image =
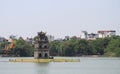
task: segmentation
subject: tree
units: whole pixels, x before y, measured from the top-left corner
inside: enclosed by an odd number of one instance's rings
[[[16,39],[16,43],[13,49],[13,54],[14,52],[15,56],[19,56],[23,57],[24,55],[24,57],[28,56],[32,56],[33,54],[34,49],[30,44],[26,43],[22,37],[20,37],[17,41]]]
[[[68,41],[64,41],[60,46],[60,50],[62,50],[62,55],[67,56],[73,56],[74,54],[74,42],[71,40],[66,40]]]
[[[75,41],[71,40],[71,43],[73,47],[72,49],[74,50],[74,55],[88,55],[89,54],[88,51],[89,53],[89,48],[88,41],[84,39],[80,39],[82,40],[73,40]]]
[[[63,56],[73,56],[88,55],[98,55],[113,56],[120,56],[120,36],[113,36],[115,37],[110,37],[104,38],[100,39],[102,38],[99,38],[95,40],[89,40],[79,39],[81,40],[77,39],[74,38],[70,40],[57,41],[54,41],[50,43],[50,52],[53,56],[53,54]]]
[[[60,55],[59,52],[59,50],[60,46],[59,48],[60,42],[56,41],[53,41],[49,43],[50,53],[50,55],[54,56],[59,55]]]
[[[120,56],[120,37],[118,36],[114,37],[113,36],[110,40],[110,41],[108,45],[104,51],[105,52],[105,56]]]

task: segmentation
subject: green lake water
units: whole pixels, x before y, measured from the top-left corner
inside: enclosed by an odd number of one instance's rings
[[[15,58],[5,57],[0,57],[0,74],[120,74],[120,58],[106,58],[100,57],[96,58],[86,57],[69,57],[72,59],[80,59],[80,62],[58,62],[42,63],[36,63],[28,62],[30,63],[26,62],[25,63],[21,62],[8,62],[9,59],[13,59]]]

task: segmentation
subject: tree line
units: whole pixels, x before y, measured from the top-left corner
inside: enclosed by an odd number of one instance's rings
[[[53,56],[75,56],[90,55],[97,55],[108,56],[119,57],[120,55],[120,36],[115,36],[113,37],[99,38],[95,40],[91,40],[79,39],[63,40],[64,41],[54,41],[50,43],[50,54]]]
[[[120,57],[120,36],[115,36],[113,37],[99,38],[95,40],[91,40],[79,39],[74,39],[74,38],[69,40],[65,40],[59,41],[56,40],[49,43],[50,53],[51,56],[75,56],[90,55],[98,55],[107,56]],[[26,57],[30,57],[34,55],[34,45],[31,44],[27,42],[21,37],[18,39],[14,40],[14,47],[10,49],[6,50],[2,50],[6,47],[5,46],[9,44],[9,42],[1,42],[0,45],[0,54],[4,55],[15,56]]]
[[[31,44],[27,42],[21,37],[19,39],[15,39],[13,40],[14,42],[14,46],[15,47],[6,49],[5,47],[9,45],[11,43],[7,41],[3,42],[0,43],[0,54],[3,56],[14,56],[25,57],[29,57],[33,56],[34,48],[35,47]]]

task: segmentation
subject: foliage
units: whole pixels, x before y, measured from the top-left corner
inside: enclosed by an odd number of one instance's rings
[[[19,38],[16,42],[15,47],[14,45],[13,51],[16,57],[17,56],[22,56],[20,57],[25,56],[23,57],[28,56],[32,56],[33,54],[33,49],[34,49],[31,45],[27,43],[21,38]]]
[[[120,36],[113,36],[115,37],[110,37],[102,39],[90,40],[81,39],[73,38],[69,40],[57,41],[56,40],[49,43],[50,53],[51,56],[75,56],[90,55],[98,55],[111,56],[120,57]],[[13,49],[11,49],[12,54],[16,56],[22,56],[20,57],[25,56],[23,57],[28,56],[33,56],[34,49],[33,45],[32,45],[27,42],[21,37],[20,38],[15,40],[14,45],[15,45]],[[2,54],[2,52],[5,47],[5,45],[7,45],[10,43],[6,41],[7,42],[1,42],[0,45],[0,54]],[[37,36],[33,39],[36,40],[38,37]]]
[[[9,44],[10,43],[6,41],[4,42],[0,42],[0,54],[2,54],[3,53],[3,49],[6,47],[4,46]]]
[[[102,39],[98,38],[100,39],[92,40],[76,39],[67,40],[59,41],[54,41],[50,43],[50,54],[56,56],[54,55],[67,56],[74,56],[89,55],[97,55],[112,56],[120,56],[120,36],[116,36],[114,37],[109,37]]]
[[[120,37],[118,35],[117,37],[113,37],[111,38],[109,43],[105,50],[106,51],[104,51],[106,56],[119,56],[120,58]]]
[[[59,55],[57,53],[61,52],[59,50],[60,46],[60,42],[56,41],[54,41],[49,43],[50,53],[52,56]]]

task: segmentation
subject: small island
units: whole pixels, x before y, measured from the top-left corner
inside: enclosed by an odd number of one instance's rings
[[[49,43],[48,39],[46,35],[46,33],[45,33],[41,31],[42,32],[38,32],[38,36],[35,40],[35,46],[34,55],[34,59],[9,59],[9,62],[36,62],[40,63],[53,62],[80,62],[80,60],[78,59],[67,59],[65,58],[66,59],[61,58],[63,59],[57,58],[58,59],[51,57],[50,58],[49,51],[48,43]]]

